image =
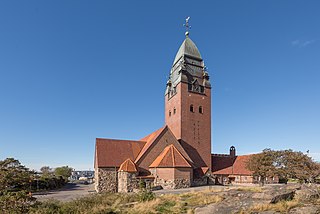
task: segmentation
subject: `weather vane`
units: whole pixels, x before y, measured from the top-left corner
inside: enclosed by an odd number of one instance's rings
[[[189,21],[190,17],[189,16],[185,19],[186,23],[182,25],[187,28],[186,29],[185,35],[188,36],[189,35],[189,31],[191,28],[190,24],[189,26]]]

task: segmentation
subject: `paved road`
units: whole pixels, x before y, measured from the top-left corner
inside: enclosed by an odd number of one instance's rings
[[[52,199],[58,200],[64,202],[73,200],[77,198],[85,196],[90,194],[95,193],[94,186],[94,184],[84,185],[85,184],[80,184],[68,183],[66,186],[61,189],[53,191],[50,191],[42,193],[35,193],[34,196],[35,197],[40,201],[42,201]]]

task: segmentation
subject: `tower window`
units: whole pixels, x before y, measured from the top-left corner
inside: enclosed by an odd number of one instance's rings
[[[173,113],[174,114],[176,114],[176,108],[174,108]]]
[[[190,105],[190,112],[194,112],[194,106],[192,105]]]
[[[169,111],[169,118],[171,115],[171,111]]]
[[[201,106],[199,106],[199,113],[203,114],[203,107]]]
[[[204,93],[204,86],[200,86],[200,93]]]

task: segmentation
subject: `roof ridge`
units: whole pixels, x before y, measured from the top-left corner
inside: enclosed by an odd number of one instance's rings
[[[127,139],[129,140],[124,139],[120,139],[108,138],[96,138],[96,140],[100,140],[107,141],[105,140],[114,141],[131,142],[144,142],[146,141],[138,140],[133,140]]]
[[[153,144],[159,137],[164,131],[165,130],[169,127],[165,126],[155,131],[148,135],[148,136],[152,137],[150,136],[155,133],[157,135],[153,136],[153,137],[149,142],[149,137],[148,140],[140,151],[135,160],[133,161],[136,163],[140,162],[139,161],[142,157],[150,148]]]
[[[175,161],[174,148],[175,148],[173,144],[171,144],[170,150],[171,148],[172,158],[173,166],[175,166]]]

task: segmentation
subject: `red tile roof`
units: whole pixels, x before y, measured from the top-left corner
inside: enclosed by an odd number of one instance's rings
[[[144,146],[138,155],[135,160],[135,163],[137,163],[150,147],[153,143],[160,135],[165,129],[167,127],[165,126],[148,135],[140,140],[141,141],[142,141],[146,142]]]
[[[233,157],[228,155],[212,155],[212,173],[218,175],[251,175],[254,173],[246,168],[246,164],[249,159],[252,156],[250,155],[237,156]]]
[[[191,167],[191,166],[188,162],[178,150],[175,146],[171,144],[172,145],[167,146],[163,151],[154,161],[149,167],[151,168],[160,167]]]
[[[134,162],[130,159],[126,159],[120,166],[119,170],[117,171],[122,171],[127,172],[134,173],[138,171]]]
[[[130,158],[131,160],[135,160],[138,155],[145,144],[145,142],[141,141],[122,140],[108,139],[97,138],[96,141],[96,155],[95,159],[96,163],[96,167],[119,167],[126,159]]]

